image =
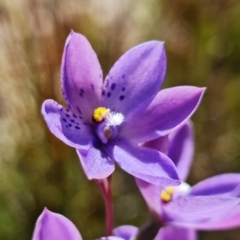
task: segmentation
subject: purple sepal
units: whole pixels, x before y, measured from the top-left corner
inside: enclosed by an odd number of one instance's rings
[[[111,158],[113,158],[123,170],[136,177],[153,184],[164,186],[175,186],[180,184],[177,173],[176,174],[176,169],[172,161],[165,155],[155,150],[148,148],[137,146],[122,138],[118,138],[110,143],[104,146],[104,148]]]
[[[198,240],[197,233],[195,230],[189,229],[173,226],[167,226],[162,228],[161,228],[157,235],[154,239],[155,240],[177,240],[175,239],[184,240]]]
[[[32,239],[33,240],[82,240],[82,238],[79,232],[75,226],[70,220],[63,216],[59,214],[54,213],[45,208],[41,215],[39,217],[36,223]]]

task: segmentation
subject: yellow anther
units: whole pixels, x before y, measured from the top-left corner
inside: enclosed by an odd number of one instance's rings
[[[165,191],[162,191],[161,194],[161,200],[164,202],[169,202],[171,200],[172,196],[173,195],[171,195]]]
[[[108,115],[110,113],[110,109],[103,107],[99,107],[95,109],[93,113],[93,119],[94,121],[99,123],[103,121],[106,115]]]
[[[163,202],[167,202],[171,201],[174,191],[174,187],[170,186],[166,187],[161,193],[161,199]]]
[[[166,187],[165,190],[168,194],[173,195],[174,191],[174,187],[168,186],[170,187]]]

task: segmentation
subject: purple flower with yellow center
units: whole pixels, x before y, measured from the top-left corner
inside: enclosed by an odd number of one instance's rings
[[[80,233],[77,229],[75,225],[67,218],[60,214],[54,213],[45,208],[41,215],[39,217],[36,223],[33,235],[32,240],[82,240],[82,237]],[[113,230],[113,236],[103,237],[98,240],[130,240],[131,237],[136,235],[138,231],[137,227],[125,225],[117,228]]]
[[[178,236],[178,239],[191,240],[197,239],[197,235],[196,230],[219,230],[240,227],[240,198],[240,174],[234,173],[223,174],[212,177],[202,181],[191,187],[185,182],[192,162],[194,147],[192,125],[188,122],[169,136],[169,140],[161,138],[145,144],[149,147],[153,147],[166,152],[176,165],[182,183],[178,186],[174,186],[162,187],[150,184],[141,180],[137,179],[137,183],[140,190],[147,203],[150,210],[159,220],[163,226],[154,240],[163,240],[167,239],[172,240]]]
[[[141,44],[128,51],[116,62],[103,82],[103,77],[101,68],[96,55],[86,38],[72,31],[66,42],[62,62],[61,74],[62,82],[62,91],[68,107],[64,107],[52,100],[46,100],[42,107],[42,114],[51,132],[62,141],[72,147],[76,148],[83,168],[88,179],[104,179],[114,172],[114,160],[124,170],[130,174],[151,183],[166,185],[177,185],[179,182],[175,167],[171,160],[164,154],[156,150],[140,146],[138,144],[168,134],[187,120],[194,112],[199,104],[205,88],[185,86],[170,88],[158,92],[163,82],[166,70],[166,59],[163,42],[152,41]]]

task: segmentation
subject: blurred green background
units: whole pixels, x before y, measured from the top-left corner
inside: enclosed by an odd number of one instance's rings
[[[30,240],[35,222],[45,206],[51,210],[65,215],[75,223],[86,240],[104,236],[104,210],[101,196],[95,183],[87,180],[80,166],[75,150],[65,145],[53,136],[47,128],[40,114],[41,103],[50,97],[64,104],[60,89],[60,66],[64,42],[71,29],[86,35],[96,52],[106,75],[113,64],[126,50],[142,42],[154,39],[165,41],[168,60],[168,70],[164,87],[184,85],[208,86],[202,103],[193,118],[195,124],[196,144],[195,161],[188,181],[192,184],[212,175],[227,172],[240,172],[240,0],[202,0],[198,1],[186,0],[78,0],[0,0],[0,7],[0,144],[0,240]],[[115,207],[115,226],[122,224],[133,224],[138,226],[144,222],[148,216],[147,208],[138,191],[132,178],[118,169],[113,175],[113,187]],[[209,239],[232,240],[240,238],[240,230],[216,232],[200,232],[200,240]]]

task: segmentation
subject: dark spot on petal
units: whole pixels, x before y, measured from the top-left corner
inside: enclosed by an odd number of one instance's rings
[[[74,123],[75,123],[74,119],[70,119],[71,122]]]
[[[108,98],[111,97],[111,92],[108,92],[107,95]]]
[[[105,90],[102,90],[102,96],[106,95],[105,94]]]
[[[89,125],[87,123],[82,123],[87,126]]]
[[[111,85],[111,90],[114,90],[116,86],[116,84],[114,83],[112,84]]]
[[[95,89],[93,84],[91,84],[91,88],[94,92],[94,88]]]
[[[69,112],[69,109],[66,109],[67,112]]]
[[[122,75],[122,78],[125,78],[125,75]]]
[[[80,125],[80,123],[78,122],[75,124]]]
[[[68,124],[69,127],[72,127],[72,124]]]
[[[125,87],[124,88],[123,86],[122,91],[125,91]]]
[[[70,117],[70,115],[68,114],[66,114],[66,117]]]
[[[74,118],[78,118],[77,117],[74,113],[73,116]]]
[[[61,119],[65,122],[67,122],[67,120],[65,118]]]
[[[125,96],[121,95],[119,98],[121,101],[124,100]]]
[[[68,125],[65,125],[66,128],[68,128]]]
[[[79,116],[80,119],[83,119],[81,118],[83,117]]]
[[[109,84],[109,80],[106,80],[106,88],[107,88]]]
[[[100,74],[99,77],[102,78],[102,74]]]
[[[74,126],[76,127],[74,128],[79,130],[81,128],[78,126]]]

